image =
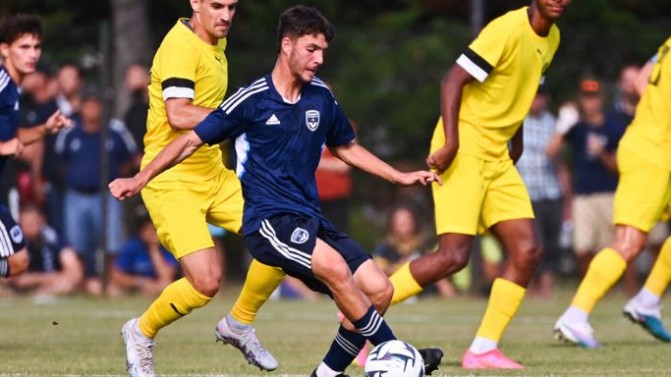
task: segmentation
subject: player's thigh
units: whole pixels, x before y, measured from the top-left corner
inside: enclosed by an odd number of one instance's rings
[[[614,223],[618,225],[625,225],[633,227],[648,233],[658,221],[666,208],[671,198],[671,172],[643,158],[626,147],[618,148],[617,157],[620,173],[614,201]]]
[[[319,226],[319,220],[312,218],[308,218],[292,215],[279,215],[271,218],[262,220],[260,229],[245,236],[246,245],[254,258],[263,264],[280,268],[287,274],[300,280],[311,289],[318,292],[329,294],[330,292],[326,285],[316,278],[312,270],[312,264],[313,254],[316,243]]]
[[[472,156],[457,154],[452,164],[441,176],[444,185],[432,184],[432,189],[434,202],[436,229],[436,234],[455,233],[473,235],[477,233],[479,221],[483,203],[485,188],[485,180],[481,173],[483,168],[483,161]]]
[[[206,192],[173,181],[168,183],[148,185],[142,192],[142,197],[156,229],[160,242],[178,259],[196,251],[212,248],[214,244],[208,230],[206,219],[206,212],[209,205]]]
[[[233,171],[226,169],[220,175],[217,179],[217,188],[212,194],[212,205],[208,212],[207,219],[209,223],[215,225],[233,233],[239,233],[242,226],[242,222],[244,203],[240,181]]]
[[[484,198],[481,216],[482,224],[485,228],[489,228],[502,221],[522,219],[534,219],[534,214],[530,198],[526,187],[516,168],[513,165],[511,160],[488,163],[485,173],[488,177],[488,185]]]

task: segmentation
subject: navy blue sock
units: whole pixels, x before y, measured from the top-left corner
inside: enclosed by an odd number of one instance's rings
[[[373,306],[372,305],[361,319],[352,322],[358,331],[371,342],[374,346],[387,341],[396,339],[396,338],[391,329]]]
[[[366,339],[363,335],[349,331],[341,325],[335,338],[323,361],[328,367],[335,371],[344,372],[347,367],[354,359],[358,353],[365,345]]]

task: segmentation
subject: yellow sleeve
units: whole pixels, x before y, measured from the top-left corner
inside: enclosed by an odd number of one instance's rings
[[[193,99],[195,95],[194,91],[198,61],[197,60],[198,55],[191,45],[186,41],[182,41],[176,37],[169,40],[165,40],[158,52],[157,67],[160,76],[163,99],[164,101],[170,98],[188,98]]]
[[[510,25],[505,21],[506,17],[499,17],[488,24],[480,33],[459,58],[457,63],[479,81],[483,82],[499,62],[503,56],[510,33]]]

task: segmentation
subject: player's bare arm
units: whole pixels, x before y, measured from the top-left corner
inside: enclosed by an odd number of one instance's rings
[[[122,200],[126,198],[137,194],[143,188],[155,177],[163,172],[176,165],[194,153],[203,143],[197,135],[192,131],[177,138],[170,143],[143,169],[131,178],[116,179],[108,185],[110,191],[115,198]]]
[[[467,84],[474,79],[467,71],[457,64],[454,64],[441,83],[441,114],[443,121],[445,133],[445,142],[444,146],[436,151],[427,158],[426,163],[431,169],[435,169],[439,173],[444,172],[451,164],[459,148],[458,121],[463,88]]]
[[[0,143],[0,154],[5,156],[9,155],[13,155],[17,156],[20,155],[23,149],[23,145],[17,137],[8,140]]]
[[[192,100],[188,98],[170,98],[165,101],[165,105],[168,121],[172,129],[177,130],[190,130],[195,128],[213,109],[197,106],[192,104]]]
[[[524,150],[523,126],[522,124],[518,129],[511,140],[509,152],[509,155],[514,164],[516,163],[522,155]]]
[[[403,186],[408,186],[416,184],[426,185],[432,182],[442,183],[441,179],[434,173],[426,171],[405,172],[401,172],[391,166],[374,155],[355,141],[350,142],[350,143],[335,147],[330,148],[331,152],[336,156],[349,165],[354,166],[362,170],[396,184]]]
[[[17,136],[23,145],[27,145],[31,144],[50,134],[54,134],[64,128],[68,128],[72,127],[72,120],[63,115],[60,110],[56,110],[47,120],[45,123],[40,126],[26,129],[27,128],[18,128]]]

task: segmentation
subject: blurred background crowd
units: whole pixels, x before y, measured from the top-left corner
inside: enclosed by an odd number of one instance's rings
[[[7,167],[0,183],[0,200],[7,203],[24,230],[31,255],[30,273],[0,283],[1,294],[35,293],[41,295],[81,294],[120,296],[130,293],[154,296],[180,274],[177,263],[161,245],[139,196],[119,203],[110,196],[105,186],[114,178],[133,175],[139,169],[148,104],[149,61],[165,32],[180,18],[192,13],[186,0],[113,0],[109,2],[12,0],[0,4],[0,17],[20,12],[42,14],[46,25],[41,68],[23,81],[21,104],[21,127],[40,125],[56,108],[75,121],[76,125],[29,147]],[[671,4],[667,1],[593,0],[575,2],[560,23],[563,42],[524,124],[525,153],[517,165],[533,200],[537,229],[547,251],[530,292],[540,297],[550,297],[556,281],[578,281],[593,255],[612,239],[612,200],[617,181],[616,147],[633,115],[640,92],[640,70],[671,29]],[[328,81],[356,126],[360,142],[385,159],[407,169],[423,166],[430,136],[438,116],[439,80],[484,22],[527,3],[523,1],[446,0],[338,1],[317,0],[305,2],[320,8],[336,25],[339,34],[329,50],[329,61],[319,75]],[[396,188],[357,173],[326,151],[316,176],[324,213],[340,229],[353,235],[389,275],[407,260],[432,251],[436,247],[430,190],[423,188]],[[227,46],[231,89],[254,78],[272,66],[268,52],[276,48],[274,28],[279,12],[294,1],[279,0],[265,3],[241,1]],[[486,294],[506,255],[494,237],[486,234],[479,238],[471,267],[427,291],[447,298],[459,294]],[[213,227],[211,232],[218,248],[225,254],[229,281],[243,277],[249,259],[240,238]],[[633,294],[669,230],[666,222],[652,230],[647,252],[626,273],[622,289]],[[315,299],[314,295],[297,281],[287,279],[276,296]]]

